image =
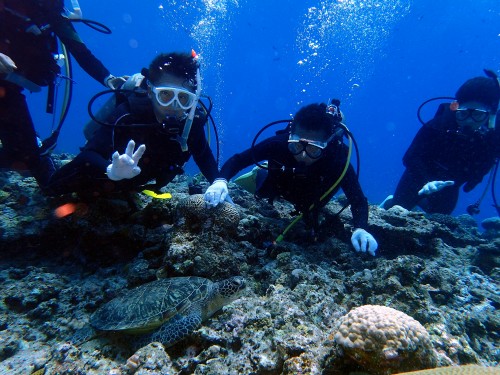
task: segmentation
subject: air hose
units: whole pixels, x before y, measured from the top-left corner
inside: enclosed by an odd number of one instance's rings
[[[352,154],[352,144],[353,144],[351,136],[348,134],[347,136],[349,141],[348,154],[346,159],[346,163],[342,172],[338,179],[335,182],[320,198],[319,201],[323,200],[338,186],[344,177],[347,172],[350,162]],[[275,240],[275,243],[281,242],[284,238],[284,237],[295,224],[303,217],[303,213],[302,213],[296,217]],[[310,211],[316,207],[314,203],[310,205],[309,210]]]

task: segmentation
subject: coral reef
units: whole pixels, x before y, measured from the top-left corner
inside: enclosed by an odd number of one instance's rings
[[[190,207],[187,177],[179,177],[167,187],[173,199],[155,199],[142,194],[84,201],[77,197],[48,199],[40,195],[32,178],[10,173],[1,174],[0,213],[0,373],[11,374],[135,374],[320,374],[329,372],[341,353],[333,337],[347,312],[364,305],[388,306],[411,316],[426,328],[438,366],[465,365],[498,366],[500,359],[500,302],[498,252],[500,237],[495,220],[486,221],[484,234],[469,216],[425,215],[395,207],[386,211],[371,206],[369,230],[381,245],[375,257],[353,251],[350,241],[352,227],[350,210],[342,210],[342,196],[333,200],[321,211],[319,239],[312,241],[304,224],[299,221],[280,243],[273,242],[294,217],[293,206],[278,200],[273,207],[230,183],[230,192],[238,212],[238,219],[230,212],[206,211],[199,202]],[[100,336],[75,346],[66,340],[88,323],[90,317],[100,306],[134,287],[159,278],[179,276],[201,276],[216,281],[238,275],[245,277],[248,286],[242,297],[229,304],[187,337],[169,348],[153,343],[135,351],[128,337],[120,334]],[[73,213],[63,217],[54,215],[55,209],[67,203],[76,204]]]

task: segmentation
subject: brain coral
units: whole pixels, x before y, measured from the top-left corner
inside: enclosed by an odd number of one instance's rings
[[[435,367],[437,362],[435,354],[427,331],[419,322],[404,313],[389,307],[374,305],[365,305],[352,310],[342,318],[338,331],[334,336],[335,341],[342,349],[344,363],[349,367],[361,369],[372,374],[389,374],[397,372],[417,370]]]
[[[401,375],[405,374],[420,375],[495,375],[493,374],[500,375],[500,368],[486,367],[479,366],[475,365],[466,365],[464,366],[459,366],[445,367],[437,368],[429,370],[424,370],[412,372],[400,373]]]
[[[237,229],[240,219],[239,212],[235,206],[227,202],[223,202],[213,208],[207,208],[205,202],[203,194],[194,194],[183,200],[179,204],[180,212],[183,214],[190,225],[197,223],[202,223],[210,220],[224,229]]]

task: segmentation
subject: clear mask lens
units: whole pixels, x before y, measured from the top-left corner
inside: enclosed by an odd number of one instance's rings
[[[151,89],[155,96],[157,101],[160,105],[165,107],[169,106],[173,106],[175,108],[179,107],[185,110],[191,109],[196,102],[196,94],[193,93],[183,88],[173,87],[156,87],[151,85]]]
[[[323,154],[324,149],[328,146],[328,142],[310,141],[312,140],[302,139],[296,135],[291,134],[288,143],[288,148],[292,155],[298,155],[305,151],[306,155],[312,159],[316,159],[320,158]]]
[[[467,108],[461,109],[460,108],[456,110],[455,115],[457,120],[460,121],[464,121],[468,119],[469,117],[475,122],[480,123],[486,121],[489,115],[489,112],[485,110],[471,108]]]

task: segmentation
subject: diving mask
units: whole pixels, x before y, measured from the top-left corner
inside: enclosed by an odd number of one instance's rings
[[[483,122],[488,118],[489,114],[490,113],[486,110],[471,108],[458,108],[455,112],[456,119],[459,121],[464,121],[468,119],[470,117],[474,122],[479,123]]]
[[[326,148],[331,138],[324,142],[309,140],[302,138],[295,134],[290,134],[288,141],[288,149],[294,156],[300,154],[305,151],[306,155],[312,159],[316,159],[320,158],[323,154],[324,149]]]
[[[197,100],[197,95],[189,91],[184,88],[167,86],[156,87],[150,84],[150,88],[155,95],[157,101],[161,106],[166,107],[170,106],[183,108],[183,110],[187,110],[191,108],[196,104]]]

